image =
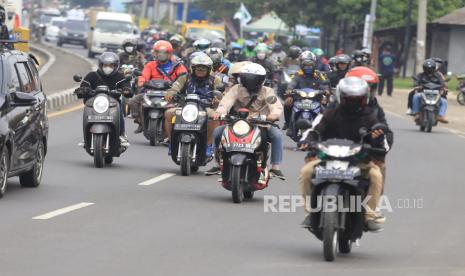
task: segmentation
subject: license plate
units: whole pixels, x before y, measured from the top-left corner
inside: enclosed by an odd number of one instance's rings
[[[354,175],[353,171],[349,170],[326,169],[318,169],[316,172],[316,178],[319,179],[330,179],[345,180],[349,180],[354,179]]]
[[[175,124],[174,127],[175,130],[188,130],[199,131],[201,129],[201,125],[197,124]]]
[[[111,122],[113,121],[113,117],[112,116],[98,115],[88,115],[88,121],[91,122]]]
[[[226,152],[239,152],[254,153],[255,149],[254,148],[251,144],[242,144],[237,143],[233,144],[227,144],[225,147]]]

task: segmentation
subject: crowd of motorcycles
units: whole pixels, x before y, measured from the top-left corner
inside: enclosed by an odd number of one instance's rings
[[[172,161],[180,167],[181,175],[186,176],[196,172],[215,158],[220,167],[221,181],[223,187],[231,192],[233,202],[238,203],[253,198],[254,192],[267,188],[270,177],[268,174],[264,183],[258,181],[266,165],[268,158],[269,144],[261,140],[259,128],[265,125],[280,126],[263,118],[249,118],[249,111],[243,108],[234,114],[223,116],[219,119],[225,127],[220,144],[220,154],[212,156],[206,155],[207,139],[207,108],[211,108],[211,103],[203,100],[196,94],[177,94],[171,103],[164,98],[172,83],[162,80],[147,81],[140,89],[136,85],[142,69],[132,64],[122,64],[120,69],[126,77],[120,82],[131,82],[132,94],[143,93],[143,134],[151,146],[162,146],[166,137],[164,129],[165,120],[164,115],[168,108],[175,106],[176,108],[170,140],[171,146],[170,154]],[[120,140],[120,120],[131,115],[127,98],[117,84],[115,90],[110,90],[108,86],[99,86],[91,91],[84,104],[83,121],[84,148],[89,155],[93,157],[95,167],[100,168],[110,164],[128,149],[129,143]],[[309,88],[287,90],[286,88],[300,69],[298,65],[283,66],[279,57],[275,62],[275,71],[266,82],[274,87],[277,96],[266,98],[267,103],[271,104],[289,97],[293,99],[292,104],[292,113],[286,133],[297,145],[305,131],[312,128],[318,119],[328,106],[336,105],[335,88],[328,83],[327,91]],[[362,141],[333,140],[323,141],[316,146],[320,156],[325,156],[324,162],[317,169],[318,173],[315,177],[314,183],[328,183],[324,188],[316,189],[317,193],[346,197],[354,193],[362,195],[366,194],[367,187],[360,178],[360,172],[355,168],[360,156],[373,149]],[[337,250],[341,253],[350,253],[352,244],[360,239],[365,230],[363,210],[349,215],[338,212],[319,212],[312,219],[315,227],[311,230],[316,237],[323,241],[324,256],[327,261],[333,261]],[[429,111],[436,112],[437,107],[429,108],[428,91],[433,91],[439,88],[426,85],[424,88],[426,97],[422,107],[426,122],[433,121],[429,124],[422,125],[422,129],[430,130],[435,121]],[[177,59],[188,67],[189,58],[180,53],[190,54],[207,49],[197,49],[190,44],[179,52]],[[228,49],[223,41],[216,41],[216,47],[223,49],[224,58],[231,57],[236,45]],[[218,73],[228,86],[228,79],[234,78],[231,74]],[[215,98],[220,100],[228,89],[222,92],[214,91]],[[360,133],[362,138],[370,134],[371,130],[361,128]],[[79,75],[74,75],[74,81],[82,83],[84,79]],[[328,72],[335,69],[332,64],[326,64]],[[146,55],[147,60],[151,59],[151,53],[147,50]],[[341,164],[347,164],[344,168],[336,167]],[[232,64],[240,60],[231,60]],[[275,49],[270,49],[272,56]]]

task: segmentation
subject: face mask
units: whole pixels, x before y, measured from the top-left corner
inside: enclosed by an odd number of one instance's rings
[[[264,53],[257,53],[257,58],[260,60],[264,60],[266,56],[266,54]]]
[[[105,75],[109,75],[114,71],[113,68],[109,67],[103,67],[103,68],[102,70]]]
[[[158,52],[157,54],[156,52],[156,57],[158,61],[164,62],[168,60],[168,54],[165,52]]]
[[[126,52],[128,53],[132,53],[134,49],[134,47],[130,46],[126,47],[125,48]]]

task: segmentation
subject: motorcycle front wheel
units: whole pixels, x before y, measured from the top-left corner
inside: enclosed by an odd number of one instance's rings
[[[191,173],[191,150],[190,152],[191,145],[188,143],[182,143],[181,146],[181,156],[180,160],[181,174],[184,176],[189,176]]]
[[[148,131],[149,131],[150,144],[151,146],[155,146],[159,145],[163,131],[162,130],[162,123],[161,119],[151,119],[149,122],[149,127]]]
[[[335,227],[337,220],[337,212],[323,212],[322,215],[324,216],[323,221],[324,221],[323,226],[323,249],[324,257],[326,261],[334,261],[338,245],[338,233]]]
[[[460,91],[457,96],[457,100],[460,105],[465,105],[465,92]]]
[[[93,148],[94,166],[97,168],[102,168],[104,165],[104,143],[105,139],[104,138],[104,134],[94,134],[93,137],[94,140],[93,143],[94,150]]]
[[[234,203],[240,203],[243,201],[244,197],[243,187],[241,181],[241,167],[239,166],[233,166],[231,172],[231,184],[232,198]]]

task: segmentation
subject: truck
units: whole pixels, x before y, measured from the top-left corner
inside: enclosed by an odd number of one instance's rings
[[[182,27],[181,34],[188,39],[195,40],[201,38],[205,38],[211,41],[220,38],[225,40],[225,29],[223,25],[214,25],[205,20],[192,20],[192,22],[183,24]]]
[[[92,58],[96,55],[101,54],[106,51],[118,52],[116,51],[121,48],[122,43],[125,39],[132,38],[137,38],[138,30],[131,15],[127,13],[121,13],[109,12],[98,10],[91,10],[89,13],[89,23],[90,29],[88,35],[88,57]]]

